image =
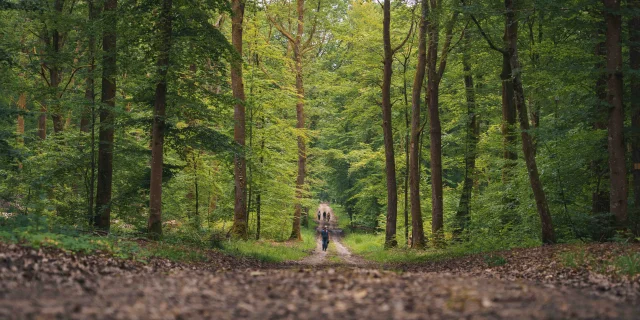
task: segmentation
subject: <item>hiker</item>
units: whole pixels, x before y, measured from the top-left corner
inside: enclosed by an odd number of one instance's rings
[[[322,250],[325,251],[327,250],[329,242],[329,233],[327,229],[327,228],[326,224],[323,228],[322,232],[321,230],[322,244]]]
[[[318,220],[319,222],[320,220],[321,214],[320,213],[320,209],[317,214]]]
[[[323,211],[323,220],[326,220],[326,212]]]
[[[327,215],[327,221],[330,221],[331,213],[330,215],[330,211]]]

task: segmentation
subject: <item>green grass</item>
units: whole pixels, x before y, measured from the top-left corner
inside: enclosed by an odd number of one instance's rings
[[[309,255],[312,250],[316,247],[315,236],[315,230],[303,228],[301,232],[303,241],[299,242],[290,241],[278,242],[267,240],[254,241],[250,240],[245,241],[241,240],[234,240],[223,243],[223,251],[233,255],[238,255],[252,257],[262,261],[273,262],[281,262],[295,260],[299,260]]]
[[[106,253],[110,254],[117,258],[128,259],[145,262],[154,257],[161,258],[165,258],[174,261],[192,262],[197,261],[206,261],[206,255],[202,249],[193,247],[163,242],[148,242],[142,245],[132,239],[120,238],[113,236],[98,236],[78,234],[74,235],[70,234],[47,232],[35,232],[17,229],[15,230],[0,230],[0,241],[10,243],[16,243],[33,248],[54,248],[69,252],[81,253],[85,254]]]
[[[636,253],[632,254],[629,253],[621,256],[616,259],[614,263],[619,274],[626,275],[631,277],[640,274],[640,253]]]
[[[193,262],[206,261],[208,250],[219,250],[212,248],[210,232],[182,230],[167,232],[164,236],[162,241],[146,241],[140,238],[135,238],[133,234],[120,234],[112,233],[106,237],[84,233],[70,226],[53,225],[45,218],[33,216],[20,216],[15,218],[8,219],[0,218],[0,242],[15,243],[34,248],[46,247],[59,249],[64,251],[87,254],[106,253],[118,258],[135,260],[145,262],[154,257],[165,258],[174,261]],[[308,255],[315,246],[315,230],[302,229],[304,242],[246,241],[221,241],[221,251],[235,255],[254,257],[264,261],[270,261],[279,262],[287,260],[298,260]]]
[[[486,239],[483,241],[473,241],[462,243],[452,244],[444,248],[428,248],[424,250],[416,250],[408,249],[402,236],[398,237],[398,247],[391,249],[384,249],[384,234],[376,234],[350,233],[343,239],[343,243],[354,253],[361,256],[365,259],[381,263],[414,263],[428,261],[436,261],[465,256],[472,254],[509,249],[516,247],[513,243],[505,242],[498,239]],[[493,254],[485,256],[486,263],[493,266],[505,265],[508,262],[502,257]],[[535,241],[524,241],[517,247],[526,247],[540,245]]]

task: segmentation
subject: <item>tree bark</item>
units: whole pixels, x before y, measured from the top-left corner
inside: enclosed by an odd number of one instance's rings
[[[297,0],[297,15],[298,13],[297,30],[293,47],[296,78],[296,90],[297,96],[296,111],[297,121],[296,128],[302,131],[305,127],[304,102],[304,92],[302,62],[302,36],[304,29],[304,0]],[[306,150],[305,139],[303,135],[298,135],[297,139],[298,151],[298,167],[296,183],[296,201],[294,211],[294,217],[290,239],[302,240],[301,229],[302,204],[306,167]]]
[[[149,203],[150,211],[148,223],[148,232],[151,239],[157,240],[161,238],[162,234],[162,192],[163,154],[165,123],[166,106],[167,102],[167,74],[170,63],[170,53],[172,42],[171,36],[172,30],[172,0],[163,0],[162,7],[159,18],[160,40],[159,53],[157,64],[158,74],[159,78],[156,86],[154,106],[154,116],[152,130],[152,149],[151,170],[150,193]]]
[[[38,136],[41,140],[45,140],[47,135],[47,126],[46,119],[47,109],[45,104],[41,102],[40,116],[39,114],[38,121]]]
[[[24,118],[21,113],[17,117],[17,127],[16,131],[17,137],[17,141],[19,145],[24,145],[24,135],[25,129]],[[26,93],[22,92],[24,93],[21,93],[16,103],[16,104],[18,108],[21,112],[25,112],[26,110]]]
[[[113,158],[114,126],[115,114],[116,80],[116,74],[117,70],[116,61],[116,36],[117,16],[116,12],[117,6],[117,0],[105,0],[103,13],[105,14],[103,38],[103,62],[102,83],[100,117],[99,140],[98,163],[98,172],[96,198],[96,211],[94,219],[94,226],[108,232],[110,227],[111,198],[112,194]]]
[[[92,115],[94,111],[95,103],[95,80],[94,76],[95,68],[95,57],[96,47],[94,29],[95,22],[98,13],[95,6],[95,0],[88,0],[88,23],[90,27],[89,29],[88,42],[88,62],[87,77],[85,81],[86,88],[85,89],[85,99],[87,104],[82,113],[80,123],[80,131],[83,132],[88,133],[92,125]]]
[[[608,143],[610,178],[610,212],[614,215],[619,226],[622,227],[627,220],[627,190],[625,156],[623,131],[624,125],[623,93],[622,64],[621,29],[622,23],[619,0],[603,0],[605,7],[606,36],[605,41],[607,60],[606,70],[607,80],[607,100],[609,107],[608,134]]]
[[[631,98],[632,122],[632,131],[634,135],[632,146],[633,151],[632,155],[633,165],[633,186],[635,219],[635,225],[631,227],[637,236],[640,232],[639,226],[640,202],[640,0],[629,0],[630,7],[634,10],[633,15],[629,22],[629,36],[630,44],[629,49],[631,76],[630,75]]]
[[[502,54],[502,71],[500,75],[502,82],[502,124],[501,129],[503,137],[503,158],[505,162],[503,167],[502,178],[503,182],[509,182],[512,174],[511,170],[515,164],[515,160],[517,160],[517,155],[515,148],[517,138],[515,130],[516,126],[516,109],[514,101],[514,89],[512,77],[512,70],[510,60],[511,60],[510,53],[507,51]],[[507,36],[507,31],[505,26],[505,39]]]
[[[463,41],[465,46],[462,55],[462,60],[464,75],[465,95],[467,106],[467,114],[465,162],[465,175],[462,192],[456,214],[456,226],[454,230],[454,236],[458,237],[467,229],[470,219],[470,208],[476,157],[476,151],[479,133],[478,116],[476,112],[475,95],[475,91],[470,60],[471,39],[469,33],[465,32]]]
[[[550,212],[542,184],[540,180],[535,157],[535,152],[531,135],[528,132],[530,128],[523,87],[521,79],[521,68],[518,55],[517,42],[518,23],[516,19],[516,8],[514,2],[518,0],[505,0],[506,17],[507,27],[508,50],[510,55],[510,62],[513,75],[513,81],[516,107],[520,126],[523,152],[532,189],[536,203],[537,210],[541,221],[542,233],[542,241],[546,244],[552,244],[556,241]]]
[[[412,91],[412,103],[411,126],[409,154],[409,180],[411,207],[412,227],[412,235],[411,248],[423,248],[425,244],[422,215],[421,216],[420,182],[420,175],[419,166],[420,162],[419,153],[419,145],[421,130],[421,120],[420,116],[421,100],[421,92],[424,81],[427,56],[427,35],[428,23],[427,18],[429,10],[428,0],[421,0],[421,10],[419,32],[418,54],[416,70]]]
[[[234,176],[235,190],[234,213],[234,221],[231,232],[234,237],[246,239],[248,235],[247,231],[246,194],[246,162],[244,153],[245,141],[245,96],[242,72],[242,59],[243,23],[245,4],[243,0],[232,0],[232,43],[238,56],[233,59],[231,67],[231,78],[233,95],[236,101],[234,107],[234,140],[241,150],[235,154],[234,161]]]
[[[439,85],[445,70],[449,49],[451,42],[453,27],[457,20],[458,12],[454,12],[453,16],[446,25],[445,30],[445,40],[440,58],[438,60],[439,32],[440,32],[437,15],[429,24],[427,30],[429,37],[427,52],[427,94],[430,129],[430,151],[432,202],[432,231],[434,244],[440,245],[444,238],[443,221],[443,182],[442,159],[442,130],[439,115]],[[432,12],[439,10],[437,7],[437,0],[431,0],[431,4],[430,8]]]
[[[60,53],[62,42],[60,31],[58,29],[54,24],[54,28],[52,32],[52,37],[51,46],[53,62],[49,67],[49,84],[52,91],[52,103],[50,107],[52,120],[53,122],[54,133],[62,132],[64,128],[64,119],[60,109],[58,89],[61,77],[58,61]],[[63,14],[64,0],[54,0],[54,10],[59,17]]]
[[[394,148],[392,127],[391,104],[390,92],[392,75],[393,50],[391,46],[390,31],[390,25],[391,5],[390,0],[384,0],[383,7],[383,48],[384,46],[382,93],[382,122],[385,151],[385,163],[387,194],[387,210],[385,240],[385,247],[397,247],[396,233],[397,211],[397,187]]]

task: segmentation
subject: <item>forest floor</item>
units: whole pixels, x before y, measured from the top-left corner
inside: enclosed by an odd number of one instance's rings
[[[154,258],[146,263],[120,259],[104,254],[83,255],[66,252],[56,249],[34,249],[18,245],[0,243],[0,319],[234,319],[239,318],[262,319],[570,319],[638,319],[640,307],[640,280],[638,276],[603,275],[606,270],[597,269],[598,263],[617,255],[640,252],[637,245],[596,244],[579,247],[559,246],[507,251],[491,255],[475,255],[451,260],[416,264],[376,265],[353,255],[342,245],[336,217],[332,215],[332,247],[326,252],[317,249],[309,258],[296,262],[274,264],[209,251],[209,262],[183,263]]]

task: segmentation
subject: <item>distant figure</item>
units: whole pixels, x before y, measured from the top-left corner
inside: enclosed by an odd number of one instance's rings
[[[319,210],[317,214],[318,221],[319,221],[321,217],[320,210]]]
[[[323,211],[323,220],[327,221],[326,220],[326,212]]]
[[[331,214],[329,213],[331,212],[327,213],[327,221],[330,221]]]
[[[322,244],[322,250],[325,251],[327,250],[329,241],[329,233],[327,229],[327,228],[326,224],[323,228],[322,232],[321,230]]]

